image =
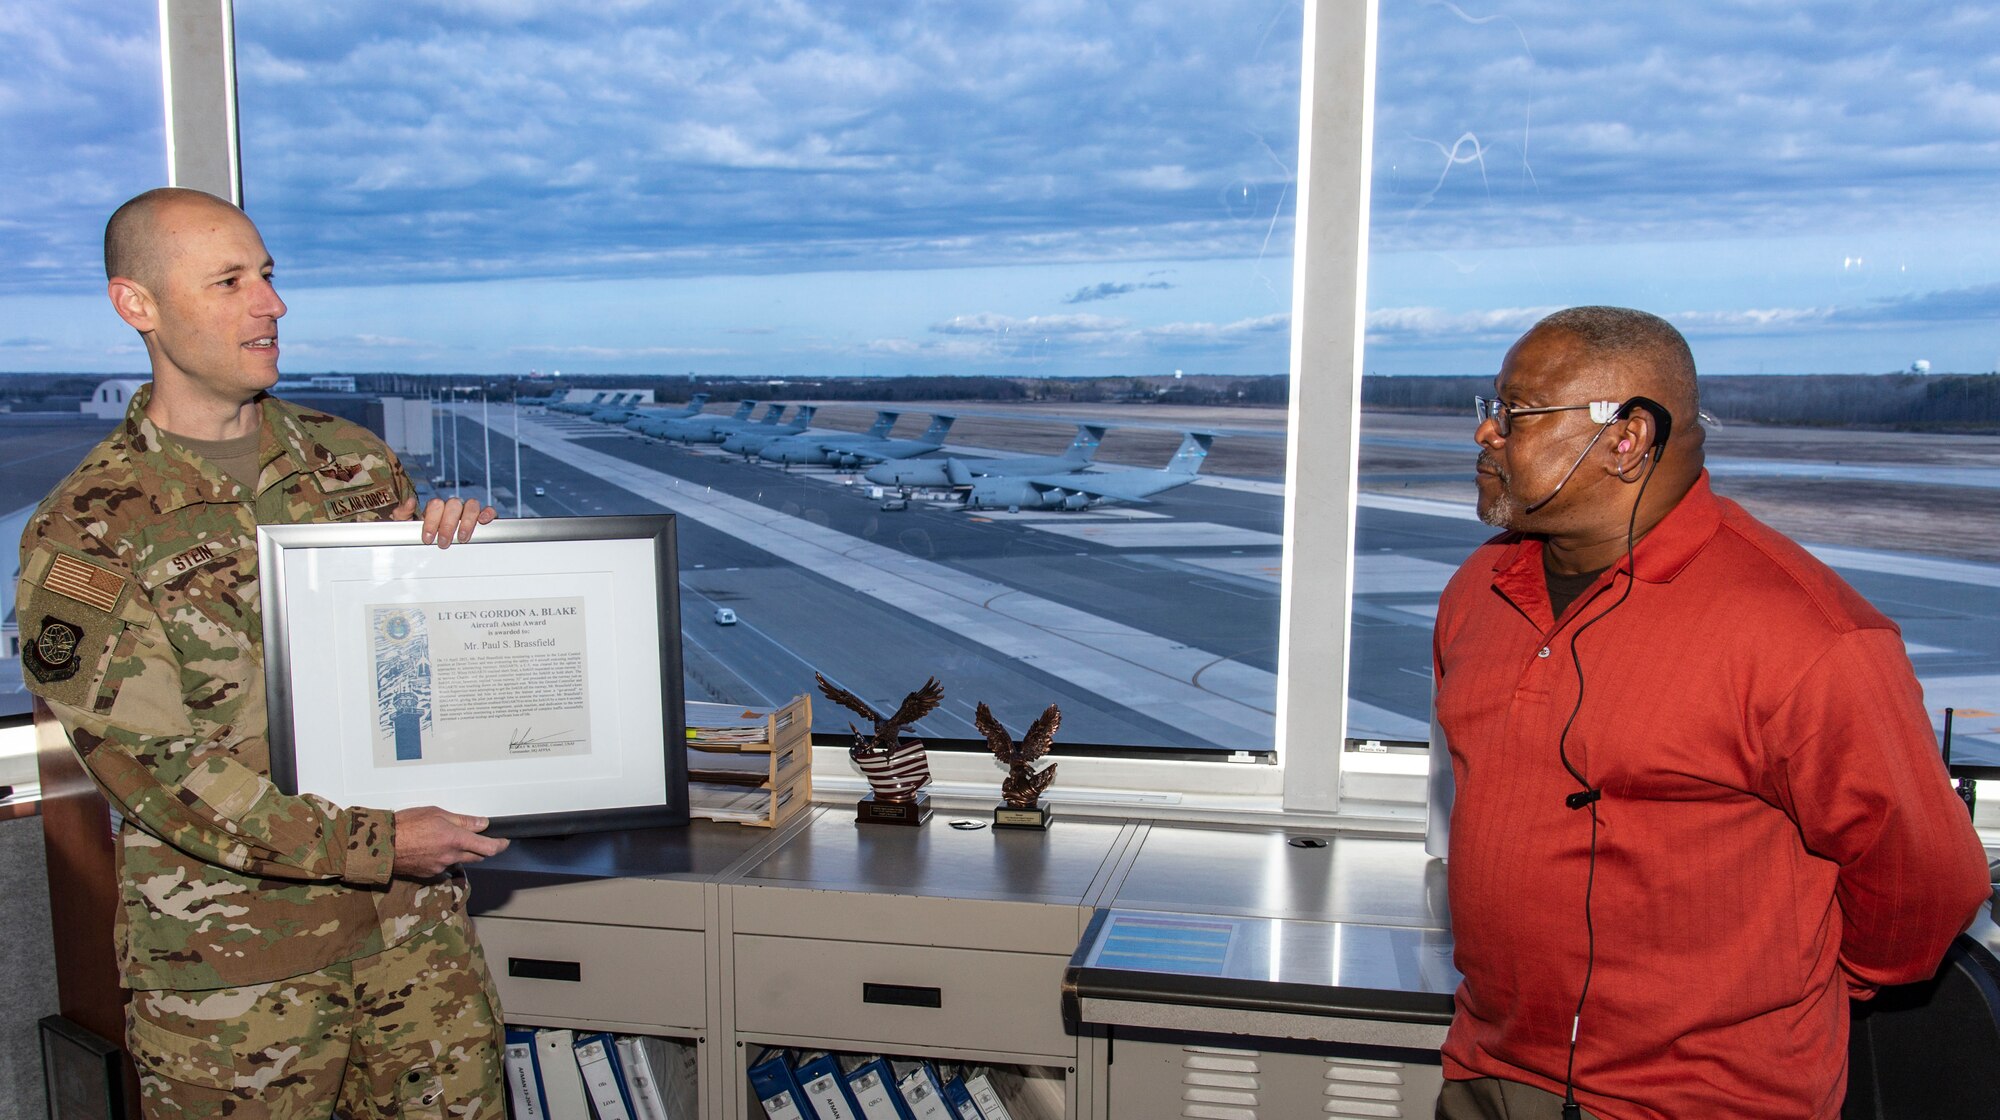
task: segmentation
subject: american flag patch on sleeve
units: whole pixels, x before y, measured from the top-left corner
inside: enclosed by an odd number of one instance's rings
[[[125,581],[119,574],[62,553],[54,557],[41,584],[42,589],[65,596],[108,613],[116,609]]]

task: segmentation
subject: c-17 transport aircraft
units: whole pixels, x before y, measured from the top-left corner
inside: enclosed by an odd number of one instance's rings
[[[938,448],[955,419],[952,415],[934,414],[932,424],[916,440],[901,440],[885,438],[900,413],[884,411],[877,414],[877,423],[866,433],[805,434],[773,441],[758,453],[761,459],[786,465],[828,465],[845,468],[886,460],[912,457]]]
[[[933,489],[970,487],[977,477],[1014,477],[1063,474],[1083,470],[1090,464],[1107,429],[1103,426],[1078,424],[1076,437],[1064,452],[1056,456],[1001,459],[947,457],[940,459],[915,459],[884,462],[869,469],[864,476],[868,481],[883,485]]]
[[[1081,510],[1101,501],[1144,503],[1149,496],[1193,482],[1214,438],[1212,434],[1188,432],[1166,467],[1159,469],[1137,468],[1099,474],[1075,474],[1032,477],[974,477],[965,500],[965,509],[1022,509]]]

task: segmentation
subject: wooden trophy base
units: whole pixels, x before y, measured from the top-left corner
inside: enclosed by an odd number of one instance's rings
[[[931,812],[926,791],[918,791],[912,800],[899,802],[878,800],[872,792],[856,803],[856,823],[885,824],[912,826],[919,826],[929,819]]]
[[[996,806],[993,812],[993,827],[1039,830],[1047,830],[1053,815],[1052,809],[1046,804],[1039,801],[1030,806],[1017,806],[1005,803]]]

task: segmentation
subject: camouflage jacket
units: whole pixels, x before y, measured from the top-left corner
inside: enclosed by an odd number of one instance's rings
[[[345,421],[265,397],[261,402],[261,471],[254,496],[203,460],[164,440],[146,414],[151,386],[135,394],[125,419],[39,507],[24,533],[17,603],[27,684],[53,708],[89,770],[123,818],[118,855],[121,891],[117,949],[127,987],[205,990],[281,979],[382,950],[464,905],[462,877],[420,883],[392,877],[394,826],[391,811],[336,806],[317,796],[282,794],[270,780],[256,533],[258,523],[383,520],[413,489],[392,453],[371,434]]]

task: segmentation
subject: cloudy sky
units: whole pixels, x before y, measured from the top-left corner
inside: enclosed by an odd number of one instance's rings
[[[292,312],[283,326],[288,370],[798,373],[1281,373],[1286,365],[1301,13],[1293,0],[646,3],[537,0],[238,0],[239,79],[247,207],[266,232]],[[1990,198],[2000,174],[2000,13],[1974,4],[1691,0],[1648,6],[1549,0],[1381,0],[1368,369],[1396,373],[1484,372],[1540,313],[1575,302],[1626,302],[1679,322],[1710,372],[1887,371],[1926,358],[1939,370],[1993,370],[2000,351],[2000,239]],[[158,180],[163,164],[154,6],[9,0],[0,24],[0,260],[0,370],[137,370],[135,342],[102,304],[97,242],[110,207]]]

